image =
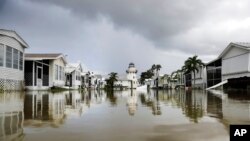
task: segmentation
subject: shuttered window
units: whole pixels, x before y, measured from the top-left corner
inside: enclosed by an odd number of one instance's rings
[[[0,44],[0,66],[3,66],[4,64],[4,45],[2,44]]]
[[[19,64],[18,58],[19,60],[18,50],[17,49],[13,49],[13,67],[14,69],[18,69],[18,62]]]
[[[62,67],[61,73],[61,77],[62,79],[60,80],[64,80],[64,68]]]
[[[6,48],[6,67],[11,68],[12,68],[12,57],[13,53],[12,52],[12,48],[8,46]]]
[[[19,70],[23,70],[23,53],[21,52],[19,52]]]
[[[63,67],[59,66],[59,73],[58,71],[59,80],[62,80],[61,76],[63,76],[61,74],[62,68]]]
[[[58,80],[58,65],[55,65],[55,80]]]

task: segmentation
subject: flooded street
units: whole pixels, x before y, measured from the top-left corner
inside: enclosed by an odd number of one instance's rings
[[[224,93],[220,91],[215,91],[209,92],[196,90],[191,92],[186,92],[182,90],[156,91],[152,90],[148,92],[130,91],[116,91],[113,93],[107,93],[104,91],[87,91],[83,92],[73,91],[68,92],[54,93],[43,91],[32,91],[24,93],[0,93],[0,140],[18,140],[31,141],[50,140],[57,141],[66,140],[77,141],[81,140],[92,141],[115,141],[119,140],[124,141],[210,141],[229,141],[229,124],[250,124],[250,96],[245,93]]]

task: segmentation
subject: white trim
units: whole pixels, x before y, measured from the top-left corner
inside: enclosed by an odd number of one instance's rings
[[[49,66],[49,64],[47,64],[33,60],[33,62],[39,63],[43,65]]]
[[[250,73],[249,71],[237,71],[239,72],[231,73],[227,73],[221,74],[224,76],[231,75],[235,75],[245,73]]]

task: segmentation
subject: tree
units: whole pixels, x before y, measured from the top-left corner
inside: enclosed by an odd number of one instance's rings
[[[159,76],[159,72],[161,68],[162,68],[160,64],[157,64],[155,67],[157,75],[157,78]]]
[[[107,86],[108,88],[112,88],[112,90],[114,86],[114,82],[117,81],[117,76],[118,74],[114,72],[112,72],[109,74],[109,78],[105,80],[107,82]]]
[[[185,74],[189,73],[193,73],[194,77],[194,87],[195,85],[196,72],[198,72],[200,67],[204,66],[205,65],[200,58],[199,60],[197,55],[196,55],[192,57],[189,57],[184,63],[184,67],[183,65],[182,69],[185,73]]]
[[[156,77],[158,77],[160,69],[162,68],[160,64],[153,64],[150,70],[154,73],[156,70]]]
[[[145,79],[149,79],[153,77],[154,76],[158,77],[157,78],[157,85],[158,83],[159,70],[161,69],[161,65],[159,64],[155,65],[157,64],[153,64],[150,69],[146,71],[141,73],[140,82],[141,84],[145,84]]]
[[[146,79],[148,79],[153,78],[151,77],[155,74],[151,71],[151,69],[147,70],[146,72],[142,72],[140,78],[140,83],[143,84],[144,84]]]

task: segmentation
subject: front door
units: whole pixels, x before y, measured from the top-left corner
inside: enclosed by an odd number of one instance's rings
[[[38,87],[42,87],[42,83],[43,81],[42,82],[43,78],[42,80],[43,76],[43,72],[42,67],[39,67],[38,65],[37,70],[37,85]]]

